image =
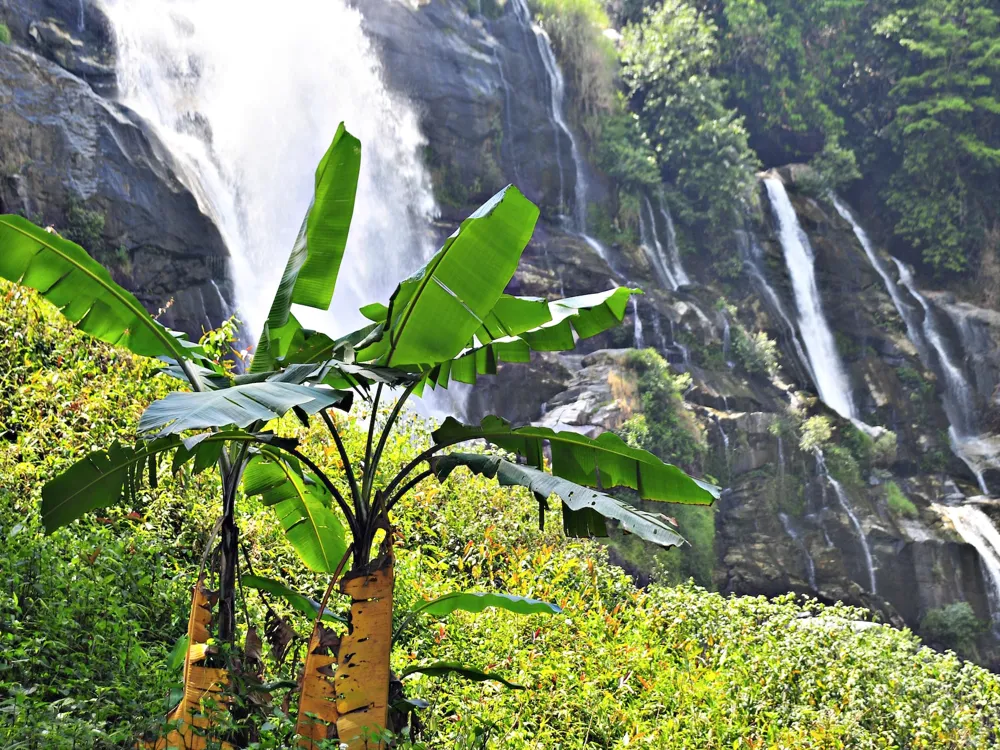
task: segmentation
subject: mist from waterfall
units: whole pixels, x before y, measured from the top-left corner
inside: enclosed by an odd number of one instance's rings
[[[799,316],[799,328],[810,363],[810,367],[820,398],[832,409],[846,419],[856,420],[857,416],[846,371],[837,348],[835,339],[824,314],[815,276],[814,256],[806,234],[802,229],[781,179],[767,176],[764,181],[778,225],[780,241],[791,280]]]
[[[289,0],[277,14],[266,0],[103,0],[117,43],[119,89],[121,100],[152,124],[178,162],[184,180],[219,227],[231,253],[238,308],[248,336],[256,337],[313,193],[314,171],[341,121],[363,142],[363,157],[355,213],[341,277],[330,313],[298,310],[302,323],[342,333],[361,323],[358,306],[387,299],[396,281],[416,269],[429,252],[426,220],[436,211],[429,181],[419,157],[424,142],[415,113],[386,89],[376,54],[362,28],[362,15],[344,0]]]

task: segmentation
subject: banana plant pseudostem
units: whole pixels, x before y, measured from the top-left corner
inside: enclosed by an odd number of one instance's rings
[[[606,520],[663,547],[684,542],[666,516],[638,510],[604,491],[614,487],[631,487],[643,500],[710,505],[719,491],[608,432],[595,439],[536,427],[515,427],[495,416],[469,426],[449,417],[432,435],[433,444],[381,485],[378,471],[389,436],[410,397],[457,382],[475,384],[480,376],[495,374],[500,363],[528,361],[532,352],[572,350],[577,339],[591,337],[620,323],[634,289],[621,287],[580,297],[550,301],[504,294],[538,220],[538,210],[513,185],[503,189],[466,220],[422,268],[399,283],[387,303],[374,302],[361,310],[371,324],[342,338],[303,328],[292,313],[292,304],[329,309],[353,217],[362,145],[341,126],[315,174],[315,196],[290,255],[248,372],[230,377],[184,337],[161,326],[81,248],[18,217],[0,216],[0,276],[36,289],[82,329],[103,340],[167,362],[164,373],[185,379],[192,390],[176,392],[146,408],[135,445],[115,445],[84,457],[43,488],[42,519],[49,532],[95,509],[132,496],[143,481],[155,482],[160,460],[171,455],[173,471],[191,461],[199,471],[218,464],[222,479],[217,639],[235,645],[237,522],[235,510],[238,491],[269,505],[306,567],[331,576],[327,599],[335,589],[350,600],[348,628],[326,615],[326,599],[319,605],[274,583],[246,576],[245,585],[285,596],[299,611],[316,612],[301,685],[298,726],[301,748],[335,737],[350,750],[383,747],[389,716],[395,580],[391,511],[424,479],[444,481],[459,467],[534,492],[542,524],[552,495],[561,502],[564,532],[573,536],[606,536]],[[304,421],[318,417],[334,441],[342,464],[344,492],[294,441],[266,431],[267,422],[291,411]],[[360,397],[371,409],[363,460],[352,462],[331,409],[349,411]],[[445,602],[429,603],[442,612],[499,605],[515,612],[552,611],[552,605],[495,594],[455,594]],[[206,714],[196,714],[198,684],[170,717],[181,724],[158,747],[180,746],[203,733]],[[197,674],[203,692],[226,682],[225,671],[206,673],[204,643],[191,638],[184,676]],[[446,450],[467,441],[485,441],[517,458]],[[428,675],[454,672],[477,679],[500,679],[454,663],[421,667]],[[199,580],[194,588],[192,626],[202,628],[204,604],[214,599]],[[547,446],[552,462],[542,460]]]

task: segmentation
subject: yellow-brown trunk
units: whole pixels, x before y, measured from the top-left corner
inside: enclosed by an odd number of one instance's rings
[[[368,740],[381,734],[386,728],[390,677],[389,659],[391,650],[394,575],[393,558],[389,553],[378,568],[369,573],[349,573],[341,582],[341,592],[351,597],[350,630],[340,641],[334,682],[338,696],[336,725],[340,742],[350,750],[374,750],[385,746],[378,739]]]
[[[167,716],[167,722],[178,726],[165,736],[148,747],[160,750],[179,748],[186,750],[203,750],[207,748],[208,737],[204,736],[216,722],[219,711],[226,701],[221,691],[228,681],[226,669],[201,666],[207,655],[213,606],[217,603],[218,595],[205,588],[203,576],[198,579],[193,592],[188,631],[188,647],[185,657],[183,676],[184,693],[180,702]],[[232,748],[228,743],[223,743],[222,748]]]

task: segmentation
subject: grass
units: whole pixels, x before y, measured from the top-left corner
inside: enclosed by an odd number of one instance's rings
[[[911,518],[915,518],[919,516],[919,512],[915,504],[906,496],[895,481],[890,481],[885,484],[887,505],[895,515]]]
[[[910,632],[881,628],[855,632],[846,621],[866,617],[860,610],[749,597],[728,598],[689,584],[638,589],[597,543],[563,539],[557,515],[539,532],[534,498],[461,473],[444,486],[426,482],[400,507],[397,596],[402,608],[451,590],[503,591],[555,602],[564,608],[560,616],[515,617],[501,611],[421,618],[403,634],[393,653],[394,671],[416,663],[455,659],[492,671],[529,689],[513,692],[492,684],[420,677],[405,680],[409,696],[426,700],[421,738],[401,745],[416,748],[627,748],[965,748],[994,746],[1000,739],[1000,680],[978,667],[927,649]],[[142,406],[169,388],[150,363],[94,343],[66,327],[50,306],[7,285],[0,287],[0,535],[0,748],[130,748],[138,734],[158,724],[179,674],[167,668],[168,652],[185,627],[190,587],[218,509],[215,471],[166,479],[128,505],[101,511],[49,536],[42,535],[37,511],[41,484],[89,448],[128,438]],[[239,516],[249,567],[318,599],[326,581],[301,569],[267,508],[243,501]],[[288,721],[279,708],[286,690],[274,690],[275,707],[258,710],[252,748],[289,748]],[[289,617],[297,636],[291,656],[281,661],[265,646],[265,678],[294,680],[308,625],[277,601],[268,606]],[[386,453],[397,466],[427,442],[427,427],[414,417],[392,436]],[[301,435],[307,452],[334,467],[336,451],[324,434],[282,422],[277,430]],[[263,631],[268,610],[256,593],[247,592],[238,621]],[[364,450],[358,426],[347,430],[349,451]],[[809,627],[819,617],[830,627]]]

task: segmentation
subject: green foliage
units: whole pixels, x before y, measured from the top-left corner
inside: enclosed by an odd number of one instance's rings
[[[564,609],[560,615],[514,617],[502,610],[423,617],[398,640],[391,657],[396,674],[415,664],[454,661],[485,666],[529,690],[510,693],[489,684],[415,675],[406,680],[407,695],[430,703],[420,714],[425,729],[404,748],[480,748],[474,737],[488,735],[487,748],[574,747],[596,742],[612,748],[645,736],[651,746],[727,750],[748,740],[767,746],[881,748],[888,733],[899,747],[938,749],[992,746],[1000,739],[1000,682],[985,670],[921,648],[912,634],[882,627],[856,633],[845,621],[866,615],[848,607],[797,606],[790,598],[718,597],[694,586],[636,588],[593,541],[565,540],[554,522],[546,532],[537,530],[537,501],[526,491],[508,491],[485,479],[468,476],[457,482],[421,484],[393,514],[406,545],[397,548],[399,613],[456,590],[507,593],[555,603]],[[3,285],[0,301],[0,429],[0,536],[0,567],[7,581],[0,600],[0,746],[64,750],[125,748],[158,723],[177,673],[167,670],[170,649],[184,631],[192,581],[217,513],[215,469],[146,489],[130,505],[78,521],[53,535],[43,535],[37,510],[40,486],[92,445],[127,439],[144,404],[162,396],[173,381],[150,376],[155,365],[76,333],[38,296]],[[249,573],[277,579],[313,600],[321,599],[327,580],[303,570],[267,508],[244,502],[239,511]],[[280,710],[251,710],[248,747],[281,749],[292,746],[292,724]],[[389,476],[430,443],[425,426],[409,418],[388,439],[381,476]],[[276,426],[284,436],[296,435],[347,492],[329,433],[286,420]],[[290,618],[299,650],[307,633],[291,606],[279,597],[267,602],[248,589],[245,601],[250,622],[262,632],[268,608]],[[294,680],[299,667],[264,647],[265,680]],[[366,414],[342,421],[349,455],[364,455]],[[834,627],[803,627],[803,613],[830,619]],[[653,705],[670,705],[669,713],[650,711]],[[273,690],[278,704],[288,688]]]
[[[0,22],[0,44],[10,44],[12,38],[11,33],[8,26],[4,23]]]
[[[69,202],[66,214],[66,227],[65,234],[66,238],[84,247],[93,257],[100,258],[104,250],[104,241],[103,236],[106,220],[104,214],[96,210],[89,209],[77,198],[72,198]]]
[[[976,639],[986,629],[986,624],[979,620],[967,602],[959,602],[930,610],[921,620],[919,629],[922,635],[930,642],[941,647],[951,649],[961,654],[974,654]]]
[[[641,21],[624,27],[620,49],[623,82],[630,102],[657,154],[663,179],[675,188],[667,194],[681,221],[697,225],[710,232],[724,232],[735,221],[734,200],[749,199],[758,161],[749,147],[742,119],[724,104],[724,82],[712,73],[717,52],[716,29],[712,19],[682,0],[665,0],[656,10],[648,11]]]
[[[737,360],[748,373],[764,375],[770,377],[776,375],[779,369],[779,360],[777,342],[773,340],[763,331],[750,332],[741,323],[732,327],[732,338],[733,352]]]
[[[641,414],[627,421],[620,430],[639,447],[688,467],[696,465],[705,452],[704,440],[694,419],[684,408],[683,394],[690,385],[690,374],[674,374],[665,360],[654,350],[649,349],[630,352],[627,365],[637,378],[637,384]]]
[[[896,482],[890,481],[885,484],[886,497],[886,501],[890,509],[897,515],[910,518],[915,518],[919,516],[919,511],[912,501],[908,498]]]
[[[821,415],[817,415],[806,419],[801,428],[799,442],[800,449],[805,452],[812,452],[817,449],[822,449],[827,446],[833,435],[832,423],[828,417]]]
[[[898,76],[889,94],[897,115],[886,132],[900,165],[885,191],[886,203],[897,215],[896,232],[922,254],[924,261],[939,271],[961,272],[967,268],[973,248],[982,243],[989,217],[996,217],[995,189],[1000,177],[1000,146],[995,137],[1000,118],[1000,62],[996,54],[996,39],[1000,24],[1000,11],[987,0],[925,0],[893,10],[875,25],[875,31],[889,42],[889,59]]]
[[[592,142],[600,135],[603,120],[616,106],[615,78],[617,65],[617,56],[613,44],[601,33],[611,25],[600,0],[531,0],[531,6],[537,13],[540,23],[549,35],[567,81],[567,87],[577,116],[584,131]]]

